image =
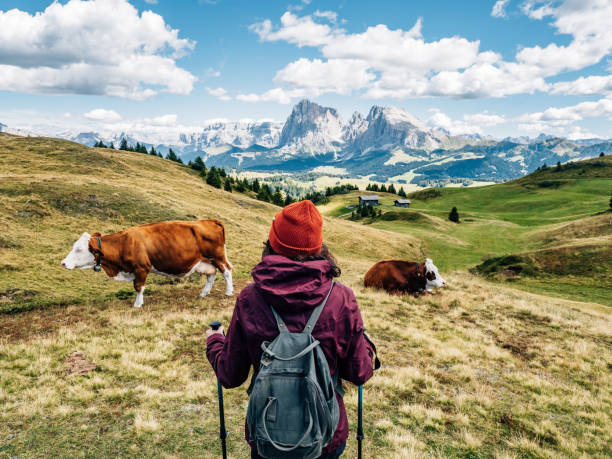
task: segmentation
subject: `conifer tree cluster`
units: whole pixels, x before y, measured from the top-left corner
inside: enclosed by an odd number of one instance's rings
[[[340,194],[346,194],[352,191],[355,191],[359,189],[358,186],[350,184],[341,184],[343,185],[339,185],[332,187],[327,187],[325,192],[325,196],[329,197],[330,196]]]
[[[198,171],[200,176],[211,186],[230,192],[248,193],[253,192],[258,200],[272,203],[279,206],[285,206],[295,201],[293,197],[287,193],[283,193],[279,186],[273,189],[269,184],[261,183],[257,178],[250,182],[246,177],[241,179],[227,174],[225,169],[213,166],[208,170],[202,158],[198,156],[193,161],[189,161],[187,166],[196,171]]]
[[[366,205],[359,205],[351,214],[350,220],[358,220],[362,218],[372,218],[372,219],[382,216],[382,209],[375,209],[374,206]]]
[[[379,185],[375,183],[369,184],[366,187],[366,191],[381,192],[385,192],[395,194],[399,196],[405,198],[407,194],[401,186],[398,191],[393,184],[390,184],[389,187],[386,187],[385,184]]]
[[[98,148],[108,148],[115,149],[114,145],[111,141],[111,143],[108,147],[102,140],[100,140],[94,144],[93,147]]]

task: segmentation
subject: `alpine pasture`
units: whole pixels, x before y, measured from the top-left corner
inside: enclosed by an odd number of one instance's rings
[[[577,272],[549,273],[508,281],[494,273],[486,278],[467,271],[490,257],[589,244],[598,258],[611,243],[606,212],[611,180],[609,176],[584,178],[560,187],[525,187],[524,200],[514,198],[521,187],[446,190],[436,199],[413,199],[413,208],[404,211],[419,214],[415,221],[350,221],[326,216],[323,236],[344,270],[340,280],[355,290],[368,331],[377,345],[384,366],[364,388],[365,457],[609,457],[612,453],[612,322],[610,312],[609,271],[579,276]],[[224,296],[224,284],[218,280],[209,298],[198,298],[205,279],[174,280],[150,275],[143,309],[134,309],[132,284],[117,282],[91,270],[67,271],[59,264],[81,232],[108,234],[138,224],[170,219],[217,218],[225,224],[229,258],[234,266],[236,293],[249,281],[249,271],[258,262],[271,220],[279,207],[207,186],[195,172],[171,162],[138,153],[89,148],[65,141],[0,135],[0,457],[220,457],[216,380],[204,354],[205,330],[213,319],[228,323],[235,298]],[[449,286],[428,297],[393,296],[363,287],[363,275],[378,259],[393,258],[422,261],[427,255],[432,257]],[[247,400],[245,383],[241,388],[225,391],[229,457],[246,457],[249,451],[242,437]],[[345,456],[355,457],[356,389],[346,386],[351,435]],[[86,375],[72,374],[66,369],[75,351],[81,351],[97,368]],[[340,215],[348,195],[341,195],[321,209],[326,213]],[[462,223],[450,223],[444,215],[456,204]],[[575,284],[585,294],[573,293]]]

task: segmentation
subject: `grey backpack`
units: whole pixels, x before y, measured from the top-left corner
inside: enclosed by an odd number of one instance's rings
[[[331,376],[327,361],[318,341],[311,334],[333,288],[333,284],[325,299],[312,313],[302,333],[291,333],[277,312],[272,308],[280,333],[274,341],[262,343],[263,353],[260,362],[260,368],[252,383],[247,414],[247,422],[251,441],[256,443],[259,455],[266,458],[315,458],[321,455],[322,448],[331,441],[339,420],[339,408],[335,393],[337,382]]]

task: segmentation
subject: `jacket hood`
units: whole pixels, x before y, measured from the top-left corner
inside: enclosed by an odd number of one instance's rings
[[[254,267],[252,274],[257,290],[261,293],[266,302],[280,312],[300,312],[313,309],[323,301],[331,288],[332,277],[332,266],[328,260],[295,261],[280,255],[268,255],[261,258],[261,262]]]

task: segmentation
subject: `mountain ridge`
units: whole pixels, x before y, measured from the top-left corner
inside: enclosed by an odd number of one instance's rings
[[[117,147],[124,138],[132,146],[137,142],[165,153],[171,148],[186,162],[200,155],[208,165],[240,169],[279,172],[308,172],[320,166],[332,166],[346,170],[346,174],[353,177],[369,177],[381,181],[434,185],[450,180],[464,179],[484,181],[503,181],[520,177],[543,165],[589,158],[601,153],[612,153],[612,140],[594,139],[577,141],[541,134],[537,138],[509,137],[499,140],[477,135],[454,136],[441,129],[432,129],[416,117],[403,109],[374,105],[365,117],[356,111],[346,123],[336,109],[304,99],[295,105],[285,122],[242,120],[238,121],[212,120],[193,132],[180,132],[157,139],[151,136],[147,139],[124,131],[110,135],[102,135],[94,131],[73,133],[66,131],[57,133],[58,137],[92,146],[100,141],[108,145],[112,142]],[[2,125],[0,130],[30,136],[31,132]]]

